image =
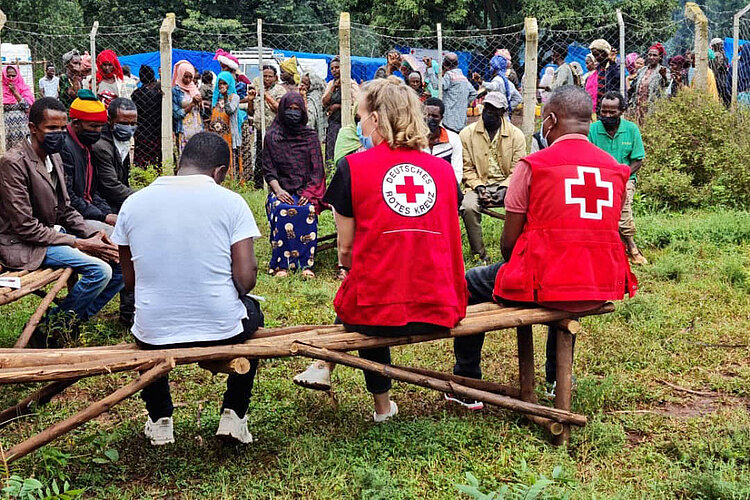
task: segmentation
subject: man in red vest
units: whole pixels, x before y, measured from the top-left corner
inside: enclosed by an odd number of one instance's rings
[[[501,239],[501,250],[505,262],[469,270],[466,275],[471,303],[491,301],[519,303],[535,303],[545,307],[574,312],[581,312],[597,308],[609,300],[621,300],[626,292],[632,297],[637,289],[637,280],[630,270],[624,247],[619,237],[618,222],[630,169],[588,141],[592,102],[585,90],[572,86],[564,86],[553,91],[543,111],[542,134],[550,146],[526,157],[517,163],[505,200],[506,218]],[[484,334],[455,338],[454,348],[456,357],[455,374],[477,378],[481,377],[480,363]],[[556,376],[556,335],[548,335],[546,377],[553,392]],[[481,409],[481,403],[466,402],[446,394],[451,399],[473,409]]]

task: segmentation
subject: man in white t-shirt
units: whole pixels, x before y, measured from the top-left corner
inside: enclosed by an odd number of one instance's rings
[[[58,98],[59,94],[59,77],[56,76],[56,69],[53,63],[47,63],[45,70],[45,76],[38,81],[41,97],[49,97]]]
[[[222,137],[211,133],[199,133],[190,139],[181,155],[177,176],[159,178],[149,186],[129,197],[122,205],[112,239],[118,245],[126,289],[135,291],[136,312],[132,332],[142,349],[158,349],[233,344],[245,341],[264,323],[258,302],[247,296],[256,284],[257,264],[252,241],[261,236],[251,211],[241,196],[220,186],[230,165],[230,150]],[[229,375],[217,435],[231,437],[242,443],[253,442],[247,427],[247,411],[258,361],[252,361],[249,373],[242,375]],[[166,375],[141,391],[149,414],[144,432],[154,446],[174,442],[172,413],[173,407]]]

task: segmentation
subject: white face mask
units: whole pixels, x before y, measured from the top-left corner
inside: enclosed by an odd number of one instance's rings
[[[548,118],[549,118],[554,115],[551,112],[543,121],[541,125],[542,136],[543,144],[546,148],[549,144],[548,135],[552,131],[548,129],[547,133],[545,135],[543,128],[544,128],[544,124]]]

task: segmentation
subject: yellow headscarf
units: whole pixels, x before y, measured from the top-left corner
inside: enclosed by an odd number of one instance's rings
[[[292,75],[294,79],[295,84],[299,84],[301,80],[301,77],[298,70],[296,56],[292,56],[291,58],[287,59],[280,64],[280,68],[284,71]]]

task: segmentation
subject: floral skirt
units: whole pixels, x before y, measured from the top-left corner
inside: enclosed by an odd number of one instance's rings
[[[272,247],[272,253],[269,268],[270,273],[280,270],[293,270],[312,268],[314,264],[314,258],[317,245],[317,225],[318,221],[314,206],[310,204],[300,206],[283,203],[273,194],[269,194],[267,201],[266,208],[271,233],[270,240]],[[295,202],[299,201],[299,196],[293,195]]]

